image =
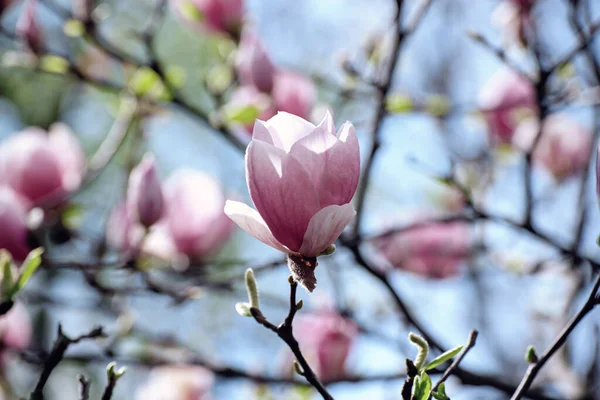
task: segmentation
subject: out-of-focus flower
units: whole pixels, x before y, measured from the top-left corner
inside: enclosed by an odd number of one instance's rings
[[[537,110],[535,91],[533,87],[529,81],[523,77],[513,72],[507,70],[503,70],[493,76],[490,80],[481,90],[479,103],[480,107],[484,114],[488,127],[489,132],[494,141],[504,144],[510,143],[514,134],[515,130],[520,122],[534,114]]]
[[[429,223],[387,236],[378,238],[375,242],[376,246],[390,263],[395,267],[412,272],[425,277],[434,278],[445,278],[455,275],[459,272],[459,267],[470,254],[471,246],[470,230],[468,226],[460,222],[450,223]]]
[[[304,119],[309,119],[312,108],[316,101],[316,90],[312,81],[306,77],[295,72],[283,70],[275,73],[272,96],[275,106],[278,111],[283,111],[297,116]]]
[[[339,236],[356,213],[350,201],[356,190],[360,172],[359,144],[353,125],[346,121],[336,134],[334,123],[329,113],[317,127],[303,119],[287,113],[281,112],[267,121],[256,120],[252,140],[246,151],[246,175],[249,191],[256,210],[241,202],[227,201],[225,213],[243,229],[266,244],[286,253],[299,255],[303,257],[315,257],[328,248]]]
[[[13,306],[5,315],[0,316],[0,347],[8,348],[18,350],[22,350],[27,348],[31,342],[32,332],[31,319],[25,306],[17,302]]]
[[[17,261],[23,261],[31,249],[27,242],[28,233],[27,224],[28,202],[11,188],[7,186],[0,186],[0,249],[5,249],[11,254],[13,259]]]
[[[504,34],[504,40],[508,46],[515,43],[524,46],[527,44],[527,37],[526,33],[527,29],[532,23],[531,12],[536,0],[505,0],[495,9],[492,15],[492,22],[502,30]]]
[[[237,110],[246,107],[255,107],[258,119],[267,120],[276,114],[276,110],[270,97],[266,94],[261,92],[254,86],[240,86],[233,92],[227,104],[224,108],[225,114],[230,110]],[[248,132],[252,132],[253,122],[256,118],[252,118],[252,122],[247,124],[243,124],[244,129]]]
[[[141,400],[211,400],[210,392],[214,379],[212,372],[201,367],[191,366],[170,366],[155,368],[150,372],[147,383],[136,391],[136,399]]]
[[[28,128],[10,137],[0,144],[0,184],[8,185],[36,205],[50,199],[54,200],[59,199],[80,186],[85,166],[85,156],[77,140],[67,126],[61,123],[54,123],[47,134],[43,129],[34,127]]]
[[[106,223],[106,240],[108,245],[117,251],[129,254],[136,252],[140,246],[144,233],[143,227],[132,218],[125,201],[120,201],[112,210]]]
[[[327,311],[301,315],[294,321],[294,335],[298,341],[302,352],[312,369],[323,382],[329,382],[340,379],[346,376],[345,364],[355,339],[358,334],[358,328],[351,320],[347,319],[332,311]],[[286,349],[286,357],[285,362],[288,367],[293,360],[293,355]]]
[[[154,158],[151,154],[146,154],[140,163],[130,173],[127,192],[127,205],[129,215],[136,221],[147,227],[151,226],[161,218],[164,206],[163,193],[156,169]]]
[[[589,131],[567,116],[562,114],[552,114],[543,121],[541,136],[532,157],[534,163],[542,166],[552,173],[556,179],[560,180],[579,173],[587,167],[590,155],[590,147],[593,146],[592,137]],[[525,151],[529,151],[535,138],[539,131],[539,124],[536,118],[524,122],[519,126],[515,134],[514,141],[515,146]]]
[[[188,169],[183,169],[177,171],[166,180],[163,187],[166,209],[162,219],[150,233],[147,242],[147,251],[161,257],[175,259],[181,255],[185,256],[190,260],[196,260],[201,261],[214,254],[223,247],[232,232],[233,225],[223,211],[225,199],[222,187],[215,179],[199,171]]]
[[[244,12],[244,0],[171,0],[177,14],[187,23],[192,27],[196,29],[206,30],[210,32],[230,34],[235,36],[239,33],[242,23]]]
[[[236,59],[236,64],[239,81],[244,85],[250,85],[265,93],[270,93],[273,88],[273,83],[275,72],[275,68],[258,37],[255,31],[248,28],[243,30]]]
[[[43,44],[42,33],[36,18],[37,4],[37,0],[27,0],[23,7],[23,10],[17,22],[16,29],[16,33],[24,42],[30,51],[35,54],[40,54],[43,50]]]

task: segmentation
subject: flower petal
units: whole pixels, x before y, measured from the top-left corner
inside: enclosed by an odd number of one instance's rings
[[[283,148],[281,141],[275,132],[270,130],[267,122],[257,119],[254,124],[252,138],[254,140],[259,140],[270,144],[275,146],[279,148]]]
[[[246,155],[246,161],[247,181],[250,195],[258,211],[277,240],[293,251],[297,251],[300,247],[307,227],[311,218],[320,208],[316,192],[309,175],[300,162],[280,149],[261,141],[252,141],[248,148]]]
[[[331,134],[336,136],[335,126],[332,114],[329,110],[326,110],[326,111],[325,115],[323,119],[317,126],[323,129],[327,132]]]
[[[316,191],[320,186],[321,178],[328,166],[328,151],[334,147],[338,141],[336,137],[328,133],[325,129],[318,127],[311,133],[294,144],[290,150],[289,154],[298,160],[304,167],[310,176]]]
[[[309,122],[295,115],[285,112],[278,112],[275,116],[268,120],[266,123],[272,136],[277,136],[279,141],[274,140],[274,145],[288,152],[294,143],[311,133],[316,127]]]
[[[258,212],[244,203],[228,200],[225,205],[224,211],[226,215],[245,231],[264,243],[274,248],[283,252],[288,253],[289,251],[287,248],[277,241]]]
[[[309,224],[301,247],[299,253],[305,257],[313,257],[324,251],[328,247],[336,241],[343,231],[346,226],[351,222],[356,213],[352,204],[339,205],[331,205],[324,208],[314,215]]]

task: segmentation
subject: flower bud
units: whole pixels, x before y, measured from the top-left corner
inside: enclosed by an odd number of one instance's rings
[[[293,71],[278,71],[275,75],[272,94],[273,100],[278,111],[283,111],[297,116],[304,119],[309,119],[311,110],[316,101],[316,90],[312,81],[304,76]]]
[[[149,227],[158,221],[161,217],[163,213],[164,203],[161,185],[157,173],[153,156],[147,153],[138,165],[130,173],[127,192],[127,204],[129,215],[136,221],[140,223],[145,227]]]
[[[0,227],[0,249],[6,249],[15,261],[23,261],[31,250],[28,244],[28,235],[27,222],[28,204],[27,200],[15,192],[12,188],[5,186],[0,186]]]
[[[266,93],[270,93],[273,88],[273,81],[275,73],[275,68],[258,37],[256,33],[250,29],[246,29],[242,32],[242,36],[236,59],[236,64],[239,80],[244,85],[250,85],[255,87],[260,91]]]
[[[32,331],[31,320],[26,308],[23,304],[16,302],[10,310],[4,315],[0,316],[0,349],[5,348],[20,350],[26,349],[30,344],[32,337]],[[0,354],[0,363],[4,363],[4,354]]]

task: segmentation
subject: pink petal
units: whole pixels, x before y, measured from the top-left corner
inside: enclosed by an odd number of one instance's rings
[[[333,117],[330,111],[326,110],[325,116],[318,126],[319,127],[323,129],[327,132],[333,135],[336,135],[335,125],[334,122]]]
[[[257,119],[254,125],[252,139],[255,140],[259,140],[270,144],[282,149],[283,145],[279,137],[274,130],[270,130],[267,122]]]
[[[50,127],[48,139],[50,146],[56,156],[61,170],[63,187],[68,191],[76,190],[80,184],[84,173],[86,162],[86,158],[84,153],[78,140],[71,130],[66,124],[60,123],[55,123]]]
[[[224,212],[232,220],[241,228],[262,242],[274,248],[288,254],[289,250],[280,243],[275,238],[258,212],[244,203],[228,200],[225,205]]]
[[[331,205],[324,208],[314,215],[310,221],[301,247],[299,253],[306,257],[312,257],[317,255],[326,249],[337,240],[345,228],[351,221],[356,213],[352,204],[339,205]]]
[[[278,137],[278,141],[274,141],[274,145],[288,152],[295,142],[310,134],[316,127],[309,122],[295,115],[285,112],[279,112],[274,117],[266,121],[266,125],[271,133],[271,136]]]
[[[246,163],[247,179],[250,195],[258,211],[263,218],[277,240],[293,251],[297,251],[300,247],[311,217],[320,209],[318,199],[309,175],[300,162],[280,149],[261,141],[251,141],[246,154]]]

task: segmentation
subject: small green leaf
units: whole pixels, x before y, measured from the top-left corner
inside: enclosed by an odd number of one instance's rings
[[[8,300],[10,301],[12,299],[3,297],[9,292],[10,294],[13,283],[12,270],[12,258],[9,252],[3,249],[0,252],[0,263],[2,267],[2,280],[1,285],[2,289],[0,293],[0,302]]]
[[[69,69],[69,61],[63,57],[52,55],[46,55],[40,58],[40,69],[47,72],[58,74],[65,74]]]
[[[166,101],[170,99],[170,94],[158,74],[150,68],[143,67],[138,69],[130,81],[129,84],[134,93],[138,96],[147,96],[157,100],[162,100]]]
[[[389,96],[386,100],[386,110],[391,113],[406,113],[412,111],[414,107],[413,102],[411,98],[405,95],[395,94]]]
[[[70,229],[74,229],[80,226],[82,221],[83,216],[83,212],[82,208],[78,205],[72,202],[67,208],[62,211],[61,216],[61,221],[64,227]]]
[[[446,96],[440,95],[432,95],[427,99],[426,106],[427,111],[434,116],[439,117],[446,115],[450,109],[450,105],[449,101]]]
[[[21,267],[21,273],[16,282],[12,287],[8,294],[9,298],[12,299],[25,285],[42,262],[41,257],[43,253],[43,248],[39,247],[31,251],[26,258]]]
[[[250,304],[246,302],[238,302],[240,303],[236,303],[235,308],[238,314],[242,316],[249,317],[253,316],[252,315],[250,309]]]
[[[167,66],[165,74],[167,81],[174,87],[178,89],[184,86],[186,79],[186,72],[181,66]]]
[[[449,400],[448,396],[446,395],[445,388],[445,384],[443,381],[439,386],[437,392],[433,392],[431,393],[433,397],[437,400]]]
[[[424,371],[415,381],[414,392],[411,400],[428,400],[430,396],[431,392],[432,384],[430,377]]]
[[[195,5],[191,0],[184,0],[179,2],[179,10],[183,16],[185,18],[190,21],[195,22],[200,22],[204,20],[204,15]]]
[[[232,108],[228,108],[225,112],[224,118],[226,122],[231,123],[235,123],[245,125],[253,123],[255,119],[259,117],[259,111],[257,107],[253,105],[247,105],[247,106]]]
[[[443,353],[427,364],[423,368],[425,371],[433,369],[456,356],[463,348],[465,346],[461,345],[454,348]]]

